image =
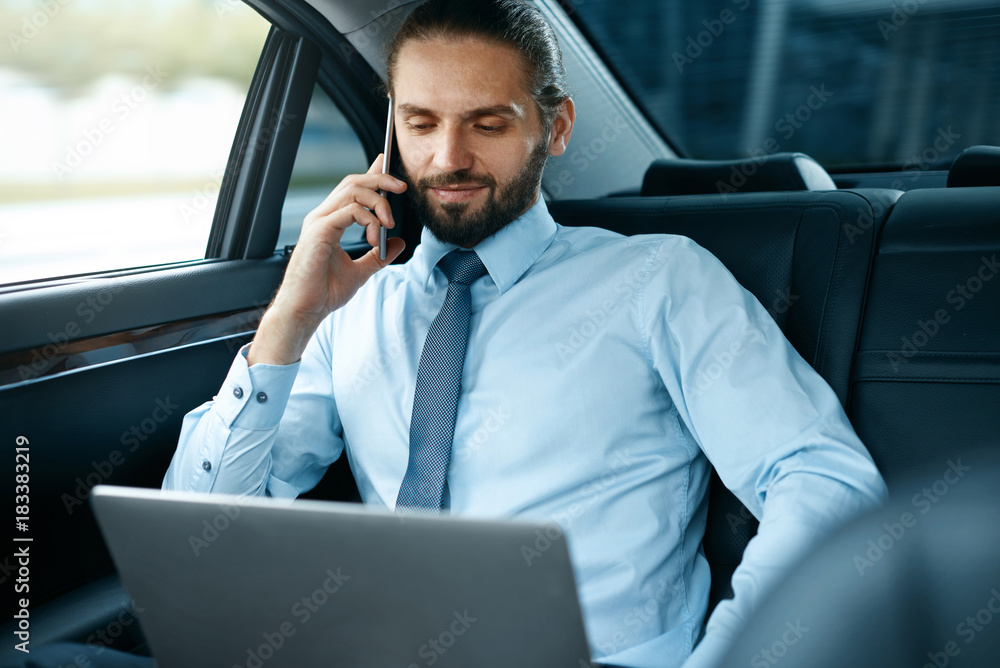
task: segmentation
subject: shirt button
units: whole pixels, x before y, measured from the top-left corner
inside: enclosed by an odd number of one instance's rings
[[[243,395],[243,391],[241,387],[238,386],[233,389],[233,394],[235,398],[240,399],[241,399]]]
[[[212,467],[211,463],[209,460],[205,459],[202,463],[202,468],[206,471],[210,471]]]
[[[259,403],[263,403],[267,401],[267,396],[265,392],[261,391],[256,396],[256,398]]]

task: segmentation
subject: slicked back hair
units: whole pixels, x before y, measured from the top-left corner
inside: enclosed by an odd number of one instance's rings
[[[543,134],[548,135],[561,103],[569,97],[568,88],[560,50],[554,30],[538,9],[522,0],[428,0],[409,15],[390,43],[387,57],[388,91],[393,92],[393,77],[399,53],[404,43],[414,40],[477,38],[491,40],[510,46],[518,52],[525,66],[525,82],[540,111]]]

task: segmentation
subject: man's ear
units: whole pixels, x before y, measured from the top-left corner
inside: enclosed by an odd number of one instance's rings
[[[553,121],[549,142],[548,153],[551,156],[560,156],[566,151],[575,121],[575,106],[572,98],[566,98],[560,105],[559,109],[556,116]]]

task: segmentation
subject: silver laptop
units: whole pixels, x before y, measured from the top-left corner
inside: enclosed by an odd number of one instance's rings
[[[157,662],[162,668],[261,668],[333,666],[387,668],[462,667],[580,668],[591,664],[567,546],[554,525],[389,514],[350,504],[301,500],[294,502],[98,485],[92,492],[93,509],[126,590],[134,599],[140,623]]]

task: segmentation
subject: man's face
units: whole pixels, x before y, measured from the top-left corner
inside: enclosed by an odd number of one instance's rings
[[[407,191],[422,223],[441,240],[469,248],[503,228],[536,202],[542,170],[550,150],[549,136],[542,136],[541,114],[524,83],[524,72],[519,54],[510,47],[497,43],[469,38],[457,40],[410,40],[401,47],[394,74],[397,143],[410,187]]]

